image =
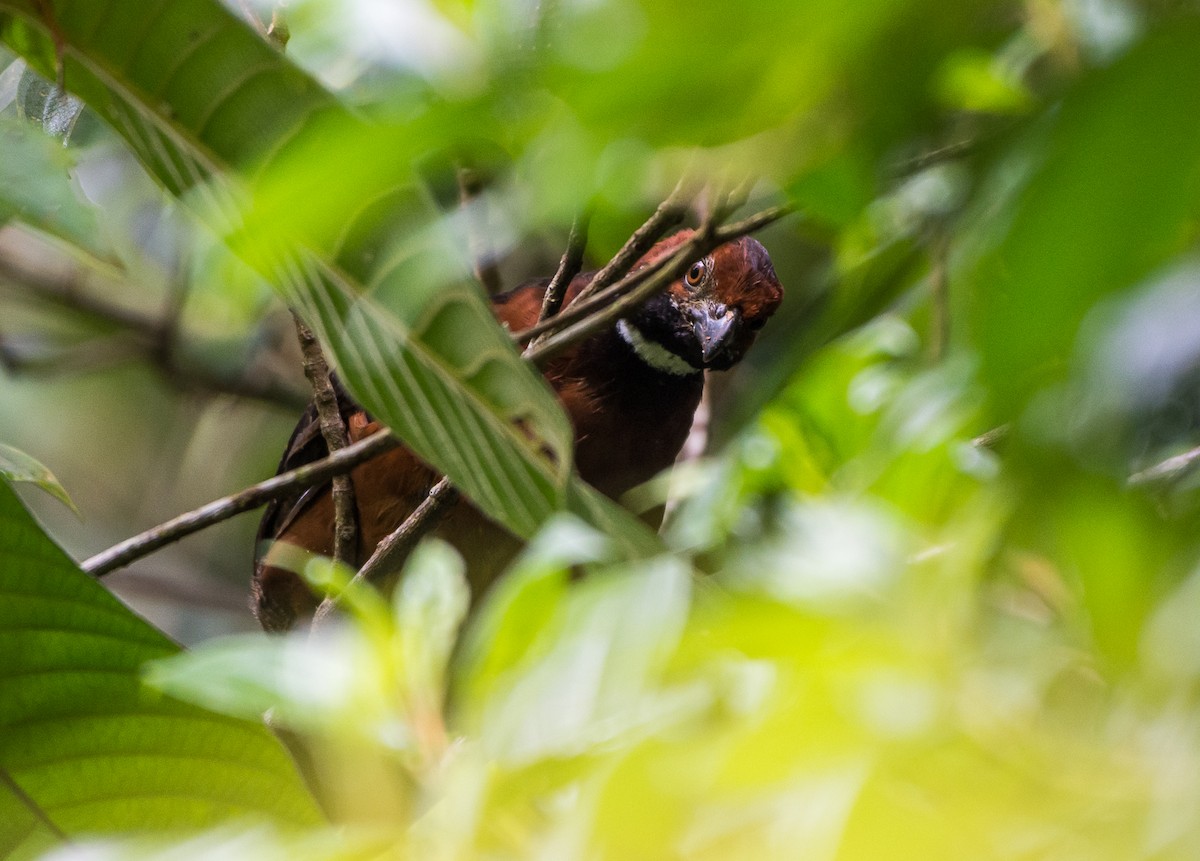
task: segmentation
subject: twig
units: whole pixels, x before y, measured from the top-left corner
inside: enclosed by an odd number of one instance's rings
[[[971,445],[977,448],[993,448],[1008,437],[1011,429],[1011,424],[1005,423],[988,430],[971,440]]]
[[[444,515],[459,497],[459,493],[451,484],[448,478],[444,477],[431,488],[428,495],[398,528],[381,541],[372,554],[352,579],[347,589],[355,588],[367,583],[374,583],[394,570],[397,564],[403,561],[424,535],[437,526]],[[336,608],[338,601],[331,596],[323,601],[314,614],[313,622],[314,628]]]
[[[65,347],[40,350],[22,350],[10,343],[0,344],[0,363],[10,374],[36,378],[52,378],[60,376],[102,372],[142,357],[144,352],[131,343],[109,338],[85,340]]]
[[[613,258],[599,271],[587,287],[582,290],[575,301],[584,301],[604,288],[620,280],[647,251],[672,227],[680,223],[686,214],[686,179],[681,179],[669,196],[663,201],[647,221],[635,231]]]
[[[684,273],[696,259],[723,244],[759,229],[791,212],[793,208],[787,205],[770,208],[733,224],[718,228],[711,216],[692,237],[678,247],[671,256],[628,276],[597,296],[577,310],[578,300],[553,319],[570,317],[579,321],[529,347],[525,352],[525,357],[536,364],[541,365],[571,346],[630,313],[657,292],[665,288]],[[528,334],[528,330],[514,336],[518,341]],[[718,215],[723,207],[716,207],[712,216]],[[637,286],[626,288],[626,282]]]
[[[919,154],[901,162],[896,167],[896,171],[901,177],[917,173],[937,164],[969,155],[984,142],[978,138],[970,138],[947,144]]]
[[[185,536],[303,488],[320,484],[351,469],[355,466],[401,444],[385,429],[322,459],[280,474],[236,493],[216,500],[124,541],[86,560],[80,567],[88,573],[100,577]]]
[[[329,367],[317,338],[294,309],[292,313],[303,357],[304,372],[312,387],[314,404],[318,415],[319,427],[330,454],[343,449],[348,445],[347,431],[340,412],[338,398],[331,381]],[[332,478],[332,495],[335,512],[334,547],[334,559],[349,565],[356,565],[359,533],[353,484],[349,474],[339,474]]]
[[[1195,468],[1200,459],[1200,446],[1183,453],[1168,458],[1143,470],[1136,472],[1129,477],[1128,482],[1129,486],[1142,486],[1159,482],[1174,481],[1184,477]]]
[[[222,367],[202,364],[194,357],[196,350],[180,350],[178,336],[170,336],[171,349],[163,349],[165,334],[171,324],[156,317],[140,313],[98,298],[84,290],[78,279],[53,277],[17,264],[6,255],[0,253],[0,280],[29,293],[33,299],[54,304],[100,323],[116,327],[129,339],[128,359],[143,357],[170,382],[181,386],[255,399],[292,409],[302,409],[307,403],[307,396],[275,375],[231,374]],[[10,356],[13,370],[39,369],[42,363],[13,351]],[[91,371],[97,369],[85,366],[79,371]],[[187,353],[186,360],[180,358],[180,353]]]
[[[502,282],[495,261],[495,255],[488,238],[488,224],[482,194],[484,187],[479,174],[471,168],[461,166],[457,172],[460,202],[466,227],[468,247],[475,276],[489,294],[493,295],[502,291]]]
[[[38,298],[145,336],[150,339],[158,337],[161,326],[159,319],[100,299],[85,291],[80,280],[67,277],[55,277],[16,263],[9,255],[0,254],[0,279],[27,290]]]
[[[584,251],[586,247],[589,221],[589,216],[585,213],[574,220],[569,234],[567,248],[552,279],[545,292],[539,316],[539,321],[545,320],[557,314],[560,309],[567,290],[571,282],[582,268]]]

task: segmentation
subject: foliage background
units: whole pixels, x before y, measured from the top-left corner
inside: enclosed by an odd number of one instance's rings
[[[360,391],[395,371],[396,354],[364,355],[346,285],[279,278],[274,249],[294,240],[372,286],[388,332],[435,353],[454,341],[503,358],[497,335],[458,315],[447,336],[422,317],[431,307],[476,308],[454,166],[466,162],[487,176],[486,230],[508,284],[553,269],[574,214],[593,208],[589,254],[602,263],[689,167],[708,178],[755,176],[754,204],[791,201],[799,213],[764,232],[788,299],[745,365],[714,384],[709,456],[677,470],[667,555],[628,561],[629,536],[533,463],[496,502],[504,517],[567,507],[463,628],[466,589],[452,553],[425,546],[393,603],[351,595],[359,624],[320,641],[212,638],[252,627],[244,602],[253,519],[226,522],[104,581],[192,652],[140,668],[174,649],[119,610],[102,609],[83,649],[74,617],[17,598],[61,585],[78,605],[111,607],[13,504],[4,503],[1,700],[30,710],[0,710],[2,801],[42,828],[0,830],[5,853],[157,858],[166,840],[180,857],[432,857],[1193,858],[1200,843],[1196,486],[1198,323],[1196,242],[1200,145],[1200,12],[1189,2],[1052,1],[687,4],[664,0],[538,3],[296,1],[285,8],[292,38],[282,58],[245,21],[273,10],[181,0],[152,12],[135,3],[48,5],[0,0],[7,51],[0,79],[0,358],[0,438],[52,468],[83,517],[25,484],[20,496],[74,559],[270,473],[305,393],[279,291],[320,315],[327,344]],[[274,788],[259,798],[184,810],[149,759],[201,738],[181,724],[121,730],[149,708],[232,727],[188,777],[209,799],[233,799],[232,762],[269,762]],[[315,823],[311,800],[255,724],[264,710],[308,740],[301,762],[333,828]],[[487,416],[525,404],[553,442],[557,419],[530,388],[511,397],[456,371],[454,404],[488,393]],[[64,81],[91,106],[79,116],[23,70],[55,76],[54,29],[68,44]],[[97,780],[90,768],[133,764],[128,783],[81,807],[63,789]],[[119,655],[121,694],[69,687],[95,657]],[[62,687],[18,688],[44,654],[61,662]],[[111,738],[86,722],[96,701],[115,703]],[[404,420],[405,396],[377,389],[372,407]],[[371,268],[375,252],[398,263],[399,290]],[[437,454],[451,464],[475,443],[452,434]],[[594,570],[579,584],[565,572],[583,560]],[[48,751],[36,762],[16,725]]]

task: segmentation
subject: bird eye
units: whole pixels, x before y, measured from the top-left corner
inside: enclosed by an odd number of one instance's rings
[[[707,272],[707,263],[703,260],[695,262],[685,277],[686,284],[691,287],[695,287],[699,285]]]

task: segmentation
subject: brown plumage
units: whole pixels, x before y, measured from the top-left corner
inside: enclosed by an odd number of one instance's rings
[[[574,425],[576,444],[575,460],[580,476],[613,499],[671,466],[685,441],[703,390],[703,369],[726,370],[742,357],[783,296],[766,248],[745,236],[696,261],[686,275],[628,317],[552,360],[544,371]],[[267,630],[285,630],[315,609],[316,599],[294,570],[308,554],[332,555],[334,515],[328,484],[269,506],[259,529],[259,551],[272,542],[256,560],[252,599],[257,617]],[[397,448],[356,467],[351,474],[359,514],[360,562],[419,505],[439,476],[405,448]],[[455,504],[434,532],[463,551],[476,595],[486,588],[519,547],[519,542],[479,513],[466,499]],[[495,315],[513,332],[536,323],[547,280],[524,285],[492,299]],[[280,465],[280,472],[327,455],[317,423],[315,410],[311,405],[295,430]],[[352,442],[370,435],[381,428],[338,387],[339,403]],[[685,230],[656,244],[638,263],[643,266],[670,253],[691,235]],[[567,292],[568,302],[590,282],[594,272],[575,277]]]

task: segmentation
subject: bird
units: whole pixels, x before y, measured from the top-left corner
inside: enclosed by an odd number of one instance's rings
[[[686,441],[703,392],[705,371],[726,371],[740,361],[782,301],[783,291],[766,248],[753,237],[742,236],[695,260],[681,277],[638,308],[549,361],[542,370],[572,422],[575,440],[574,462],[581,478],[614,500],[672,466]],[[251,607],[264,630],[286,631],[313,614],[320,600],[295,570],[313,555],[333,555],[335,514],[329,483],[269,504],[260,523],[252,585]],[[350,472],[358,512],[359,540],[356,557],[363,560],[425,500],[440,474],[402,445],[362,463]],[[463,555],[474,595],[482,594],[520,548],[520,542],[473,507],[467,498],[456,501],[432,533],[454,545]],[[516,333],[536,324],[550,279],[536,279],[490,299],[497,321]],[[312,403],[298,422],[278,467],[281,473],[329,454]],[[351,398],[334,374],[332,380],[350,443],[371,435],[384,427]],[[634,270],[662,261],[693,236],[693,230],[682,230],[656,243],[635,265]],[[567,304],[592,281],[595,271],[577,274],[566,290]],[[644,515],[656,529],[662,516],[660,510]]]

